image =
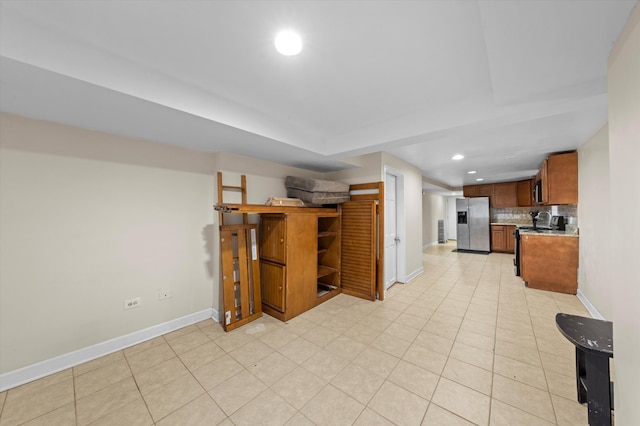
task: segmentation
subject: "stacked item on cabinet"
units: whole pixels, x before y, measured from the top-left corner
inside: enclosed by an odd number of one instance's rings
[[[349,201],[350,197],[349,192],[349,184],[339,182],[315,179],[291,176],[287,176],[285,180],[285,186],[287,189],[287,196],[300,199],[307,203],[319,205],[338,204]]]

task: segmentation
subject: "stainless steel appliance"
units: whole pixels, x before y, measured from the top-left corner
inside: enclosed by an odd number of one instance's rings
[[[543,203],[542,187],[542,183],[539,179],[535,184],[534,186],[533,193],[534,203],[539,204]]]
[[[550,225],[551,229],[563,231],[566,230],[566,226],[564,218],[564,216],[552,216],[550,223]]]
[[[486,252],[490,252],[490,229],[489,206],[489,197],[479,197],[475,198],[456,199],[457,221],[457,249],[462,250]]]
[[[516,276],[520,276],[521,275],[520,266],[520,228],[516,227],[513,233],[515,239],[514,250],[514,271]]]

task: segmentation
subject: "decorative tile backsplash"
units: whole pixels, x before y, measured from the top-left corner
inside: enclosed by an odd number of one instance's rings
[[[491,208],[491,222],[498,222],[531,223],[532,221],[529,212],[535,210],[540,212],[545,211],[549,212],[551,216],[560,215],[564,216],[567,223],[578,227],[577,209],[577,205],[559,205],[557,206],[540,206],[524,207],[502,208]]]

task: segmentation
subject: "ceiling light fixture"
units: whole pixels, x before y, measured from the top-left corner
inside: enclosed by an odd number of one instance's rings
[[[460,160],[464,158],[465,157],[461,154],[455,154],[452,158],[452,160]]]
[[[302,49],[302,41],[300,36],[296,33],[292,31],[288,30],[284,30],[277,34],[275,41],[275,46],[277,51],[281,54],[287,56],[291,56],[299,54]]]
[[[470,174],[473,174],[478,173],[474,170],[469,171],[466,173]]]
[[[485,179],[481,178],[477,178],[476,181],[482,181]]]

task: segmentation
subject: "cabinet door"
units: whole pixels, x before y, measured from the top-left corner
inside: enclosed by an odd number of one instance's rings
[[[546,202],[549,204],[578,204],[578,161],[577,152],[571,153],[551,155],[546,163],[547,167],[546,171],[547,175],[547,191]]]
[[[376,300],[376,211],[375,201],[367,200],[365,201],[350,201],[342,204],[341,209],[342,213],[341,248],[341,286],[344,293],[370,300]]]
[[[478,189],[479,185],[465,185],[467,186],[463,186],[463,196],[469,198],[478,196]]]
[[[542,193],[542,200],[541,204],[547,205],[549,201],[549,190],[548,167],[548,158],[543,163],[539,173],[542,187],[541,189]]]
[[[494,196],[494,184],[483,184],[481,185],[477,185],[478,189],[477,190],[478,197],[490,197],[490,198]]]
[[[261,260],[260,265],[261,285],[262,303],[268,305],[277,310],[284,313],[286,308],[285,303],[285,299],[286,289],[285,285],[286,271],[286,267],[279,264]]]
[[[517,207],[517,182],[507,182],[505,183],[494,184],[492,206],[501,208],[509,207]]]
[[[502,252],[506,251],[505,240],[505,226],[501,225],[491,225],[491,235],[492,239],[491,244],[491,251]]]
[[[515,226],[505,226],[505,238],[506,242],[505,247],[505,251],[508,253],[515,253],[515,235],[514,237]]]
[[[533,192],[532,178],[527,180],[517,182],[517,201],[519,207],[528,207],[533,205],[533,201],[532,190]]]
[[[262,259],[267,259],[274,262],[282,263],[286,263],[286,215],[261,215],[260,242],[260,255]]]
[[[494,184],[480,184],[478,185],[471,185],[463,186],[463,197],[494,197]]]

